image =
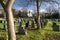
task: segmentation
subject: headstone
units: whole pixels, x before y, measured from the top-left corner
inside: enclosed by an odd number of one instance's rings
[[[33,29],[35,27],[34,22],[34,20],[32,20],[32,25],[31,23],[32,27]]]
[[[47,24],[47,20],[45,18],[44,25],[45,26]]]
[[[4,21],[4,30],[8,31],[7,30],[7,21]]]
[[[44,25],[44,20],[43,19],[39,20],[41,21],[41,26],[43,29]]]
[[[53,18],[52,21],[56,22],[55,18],[54,20]]]
[[[41,19],[41,25],[43,29],[46,25],[48,21],[47,19]]]
[[[53,30],[55,31],[59,31],[59,26],[55,24],[57,23],[53,22]]]
[[[25,28],[28,28],[29,24],[29,20],[26,24]]]
[[[58,22],[60,22],[60,19],[58,19]]]
[[[18,33],[21,34],[27,34],[27,31],[21,26],[20,25]]]
[[[20,34],[27,34],[26,30],[24,30],[24,28],[22,26],[22,22],[20,22],[20,24],[18,32]]]

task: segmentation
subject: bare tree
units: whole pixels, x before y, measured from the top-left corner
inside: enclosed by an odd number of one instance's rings
[[[41,29],[41,24],[40,19],[41,21],[40,15],[41,17],[40,13],[39,13],[42,2],[53,2],[59,4],[59,3],[53,0],[34,0],[32,1],[36,1],[37,13],[37,19],[36,17],[37,23],[37,29]],[[33,0],[29,0],[31,1]]]
[[[14,27],[14,21],[12,13],[12,6],[15,0],[0,0],[0,4],[1,4],[3,8],[6,13],[6,17],[8,29],[8,40],[16,40],[16,37]]]
[[[37,8],[37,29],[41,29],[41,25],[40,18],[39,7],[39,0],[36,0]]]

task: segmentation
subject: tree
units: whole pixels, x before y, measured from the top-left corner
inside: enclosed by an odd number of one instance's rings
[[[36,1],[37,13],[37,19],[36,17],[37,23],[37,29],[41,29],[41,24],[40,19],[41,21],[39,10],[40,8],[38,7],[41,7],[42,2],[54,2],[58,4],[59,3],[53,0],[34,0],[32,1]],[[33,0],[29,0],[31,1]],[[39,6],[39,4],[40,4],[40,5]]]
[[[41,25],[40,18],[39,7],[39,0],[36,0],[37,8],[37,29],[41,29]]]
[[[8,29],[8,40],[16,40],[15,32],[14,27],[14,21],[12,13],[12,6],[15,0],[0,0],[0,4],[1,4],[3,8],[6,13],[6,17]]]
[[[56,12],[51,15],[52,18],[57,18],[55,19],[59,18],[59,12]]]

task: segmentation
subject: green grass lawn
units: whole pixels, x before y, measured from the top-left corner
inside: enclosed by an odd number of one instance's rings
[[[49,37],[48,39],[49,35],[53,35],[54,36],[55,35],[60,36],[60,32],[56,31],[53,31],[52,25],[52,21],[49,21],[45,27],[45,28],[38,30],[28,30],[28,34],[27,35],[23,35],[17,34],[17,39],[20,40],[43,40],[43,39],[47,33],[48,35],[49,33],[48,38],[47,36],[46,40],[49,40]],[[52,36],[52,40],[56,40],[53,38]],[[56,23],[59,25],[60,25],[58,22]]]
[[[59,31],[53,31],[53,28],[52,28],[52,21],[48,21],[47,25],[43,28],[38,30],[27,30],[27,35],[16,34],[17,40],[43,40],[44,39],[45,40],[46,39],[46,40],[55,40],[55,37],[53,37],[51,38],[52,35],[54,36],[57,35],[57,36],[60,36],[60,32]],[[1,26],[0,28],[3,28],[3,25],[2,24],[0,24]],[[60,26],[60,23],[59,22],[57,22],[57,25],[59,25]],[[17,26],[20,26],[17,24]],[[6,35],[6,34],[3,35],[2,36]],[[3,38],[5,38],[4,36]],[[47,36],[49,36],[47,37]],[[44,38],[46,38],[44,39]],[[56,40],[58,40],[56,39]],[[4,32],[3,32],[4,33]],[[1,35],[1,34],[0,35]],[[48,34],[48,35],[47,34]],[[47,36],[46,35],[47,35]],[[51,36],[50,35],[51,35]],[[1,36],[0,37],[1,37]]]
[[[3,28],[4,27],[2,23],[0,23],[0,28]]]

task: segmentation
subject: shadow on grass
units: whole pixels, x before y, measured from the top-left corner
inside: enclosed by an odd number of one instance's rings
[[[26,34],[16,33],[16,35],[24,35]]]
[[[49,31],[60,32],[57,30],[50,30],[44,29],[43,30]]]
[[[0,28],[0,30],[5,30],[2,28]]]
[[[5,29],[1,28],[0,27],[0,32],[5,32]]]

